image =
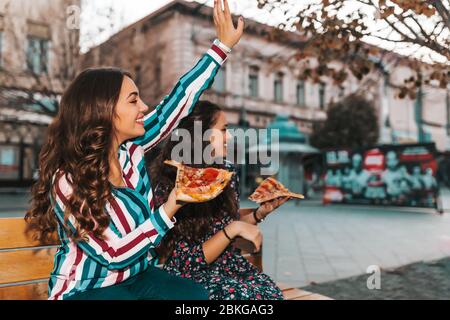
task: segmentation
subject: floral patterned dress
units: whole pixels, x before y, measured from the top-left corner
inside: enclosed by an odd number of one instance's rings
[[[171,274],[191,279],[205,286],[209,293],[209,300],[282,300],[283,296],[281,291],[269,276],[261,272],[244,258],[241,254],[240,249],[235,248],[230,244],[216,260],[212,264],[207,264],[203,253],[202,244],[234,220],[229,215],[225,215],[224,218],[216,218],[213,222],[213,227],[211,231],[200,239],[197,243],[191,244],[185,241],[179,241],[171,255],[169,256],[164,265],[164,269]],[[233,179],[230,183],[236,192],[236,200],[239,204],[238,181],[236,173]],[[166,200],[161,198],[161,191],[157,188],[155,192],[155,198],[158,203],[162,203]],[[227,168],[234,169],[228,163]]]

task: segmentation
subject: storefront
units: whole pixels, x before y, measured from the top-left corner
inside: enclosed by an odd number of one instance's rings
[[[274,176],[291,191],[306,194],[307,185],[305,177],[305,169],[304,165],[306,157],[313,155],[320,154],[319,150],[309,145],[305,134],[301,132],[294,123],[290,121],[288,116],[279,115],[275,119],[267,128],[269,133],[272,130],[278,130],[279,136],[279,142],[273,142],[263,141],[257,145],[250,146],[248,154],[277,150],[279,157],[277,165],[278,169]],[[248,184],[246,189],[247,193],[257,187],[264,177],[260,175],[261,169],[259,165],[248,166]]]
[[[0,115],[0,189],[19,188],[29,188],[37,177],[38,157],[43,141],[46,128],[51,121],[51,117],[29,112],[6,109],[2,109]]]

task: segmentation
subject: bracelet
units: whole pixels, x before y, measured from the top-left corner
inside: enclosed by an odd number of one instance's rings
[[[257,208],[253,210],[253,216],[256,222],[259,223],[263,222],[264,220],[264,218],[260,219],[259,220],[256,214],[256,213],[259,208]]]
[[[232,239],[227,233],[224,227],[222,230],[228,240],[232,243],[233,243],[235,239]]]
[[[215,39],[213,43],[221,49],[226,53],[228,54],[231,53],[232,49],[227,46],[220,41],[219,39]]]

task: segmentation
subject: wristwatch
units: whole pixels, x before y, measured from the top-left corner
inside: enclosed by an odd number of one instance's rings
[[[232,49],[231,49],[220,41],[220,40],[216,38],[213,43],[221,49],[226,53],[228,54],[231,53]]]
[[[256,222],[259,223],[263,222],[265,220],[264,218],[258,219],[257,215],[256,214],[256,213],[259,208],[257,208],[253,210],[253,216]]]

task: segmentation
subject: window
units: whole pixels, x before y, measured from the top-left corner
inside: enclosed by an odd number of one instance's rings
[[[4,19],[2,15],[0,15],[0,67],[4,66],[3,65],[3,57],[2,52],[3,54],[3,35],[4,23]]]
[[[304,80],[300,80],[297,84],[296,93],[297,105],[300,105],[304,106],[305,104],[305,82]]]
[[[253,67],[250,67],[249,76],[249,91],[250,97],[257,98],[259,95],[259,68],[255,66],[251,66]]]
[[[19,171],[19,147],[10,145],[0,145],[0,180],[18,180],[20,176]]]
[[[49,71],[49,49],[51,36],[50,29],[48,25],[36,22],[28,21],[27,24],[27,28],[26,59],[26,68],[31,72],[38,75]]]
[[[4,66],[3,65],[3,54],[2,56],[3,50],[3,32],[0,28],[0,67]]]
[[[33,180],[36,169],[34,151],[32,147],[24,147],[23,150],[23,160],[22,169],[23,167],[22,175],[22,179],[27,180]]]
[[[48,72],[49,48],[49,42],[47,39],[43,39],[32,36],[29,36],[27,40],[27,69],[35,74],[40,74]]]
[[[280,72],[275,75],[274,88],[274,98],[275,102],[282,102],[283,100],[283,77],[284,77],[283,73]]]
[[[320,83],[319,86],[319,104],[320,110],[324,110],[325,108],[325,102],[326,84],[324,83]]]
[[[446,96],[446,100],[447,118],[447,135],[450,135],[450,89],[447,89]]]

